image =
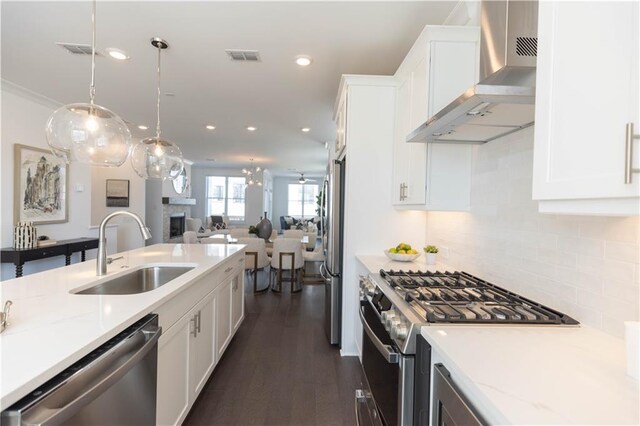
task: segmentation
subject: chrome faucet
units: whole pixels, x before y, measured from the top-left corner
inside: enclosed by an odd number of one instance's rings
[[[108,263],[106,253],[106,235],[105,237],[106,225],[109,220],[118,215],[124,215],[132,217],[137,223],[144,239],[147,240],[151,238],[151,234],[149,229],[145,225],[141,218],[137,214],[127,211],[116,211],[106,216],[102,221],[99,227],[99,241],[96,272],[98,276],[106,275],[107,271],[107,265]]]

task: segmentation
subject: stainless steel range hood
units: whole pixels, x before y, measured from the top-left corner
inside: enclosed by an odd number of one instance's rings
[[[484,0],[481,4],[480,82],[468,90],[413,131],[407,138],[407,142],[472,143],[484,143],[532,125],[534,121],[535,83],[535,71],[537,55],[537,34],[538,6],[537,1],[498,1]]]

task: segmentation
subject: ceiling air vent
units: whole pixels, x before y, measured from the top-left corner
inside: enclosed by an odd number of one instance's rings
[[[259,52],[256,50],[235,50],[229,49],[225,50],[228,55],[232,61],[244,61],[257,62],[261,61]]]
[[[92,46],[87,44],[69,43],[60,42],[56,42],[55,44],[65,49],[70,53],[78,55],[91,55],[92,51]],[[101,56],[98,50],[96,50],[96,56]]]
[[[537,37],[516,37],[516,54],[519,56],[528,56],[537,57]]]

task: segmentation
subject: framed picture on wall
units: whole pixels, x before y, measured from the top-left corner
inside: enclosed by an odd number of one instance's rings
[[[68,171],[69,165],[48,150],[19,144],[14,144],[14,222],[31,222],[35,224],[68,223]]]
[[[129,207],[129,186],[130,182],[129,180],[111,179],[106,179],[106,207]]]

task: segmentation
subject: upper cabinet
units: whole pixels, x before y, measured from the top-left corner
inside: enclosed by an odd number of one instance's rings
[[[628,124],[634,124],[636,134],[640,132],[639,101],[639,2],[553,2],[539,2],[539,24],[534,153],[533,198],[539,200],[539,211],[544,212],[579,214],[640,215],[640,175],[632,172],[630,181],[626,170],[640,167],[640,142],[627,132]]]
[[[479,28],[473,27],[426,26],[395,74],[398,83],[396,101],[396,110],[393,152],[393,205],[413,209],[442,210],[468,210],[470,199],[471,156],[473,147],[466,145],[407,143],[406,138],[416,128],[475,83],[478,77]]]
[[[347,90],[345,90],[340,92],[340,95],[338,99],[338,104],[336,110],[335,116],[336,128],[336,138],[334,158],[341,158],[344,152],[346,144],[346,120],[347,98]]]

